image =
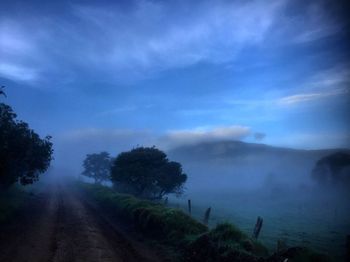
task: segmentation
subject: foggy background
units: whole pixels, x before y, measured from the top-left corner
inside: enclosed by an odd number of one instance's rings
[[[32,128],[42,136],[51,135],[54,146],[54,160],[48,173],[58,176],[79,177],[86,154],[108,151],[112,157],[138,146],[154,146],[166,152],[171,160],[179,161],[188,177],[185,194],[181,199],[171,198],[170,204],[184,208],[188,198],[192,198],[194,213],[199,219],[210,205],[213,209],[211,224],[226,220],[233,222],[250,234],[257,216],[263,216],[264,222],[261,237],[272,249],[279,238],[286,238],[288,244],[311,245],[319,250],[336,254],[341,254],[346,234],[350,233],[348,185],[321,187],[311,178],[311,172],[317,160],[341,149],[349,154],[350,142],[350,113],[349,25],[347,1],[314,0],[310,1],[293,0],[245,1],[146,1],[15,1],[3,0],[0,4],[0,84],[6,86],[6,102]]]

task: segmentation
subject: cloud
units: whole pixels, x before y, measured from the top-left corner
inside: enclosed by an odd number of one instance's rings
[[[272,91],[272,95],[269,96],[265,94],[265,97],[261,99],[229,99],[225,98],[224,104],[256,109],[261,108],[275,108],[281,106],[288,106],[325,100],[328,98],[332,98],[343,95],[350,95],[350,90],[349,86],[350,82],[350,72],[348,64],[338,64],[330,68],[318,71],[299,84],[301,86],[293,89],[296,93],[279,97],[273,97],[276,96]]]
[[[198,128],[187,130],[175,130],[167,132],[165,136],[161,138],[161,143],[166,147],[175,147],[184,144],[192,144],[202,142],[226,140],[239,140],[249,135],[250,133],[250,128],[245,126],[224,126],[220,127],[208,128],[206,127],[202,128]]]
[[[20,81],[31,82],[36,80],[38,76],[38,72],[34,69],[23,66],[17,64],[13,64],[1,63],[0,61],[0,76],[6,78],[15,80]]]
[[[88,24],[95,33],[105,31],[103,42],[108,39],[112,45],[106,47],[110,50],[105,56],[92,53],[91,60],[106,61],[118,68],[154,69],[159,70],[190,65],[199,61],[222,62],[232,59],[237,51],[247,44],[255,44],[261,42],[275,18],[275,13],[284,5],[277,1],[272,1],[263,4],[251,1],[239,5],[223,1],[219,4],[213,4],[205,1],[201,4],[199,3],[195,6],[164,4],[147,1],[140,1],[132,11],[126,14],[111,7],[93,7],[85,5],[76,5],[73,10],[77,16]],[[103,43],[96,40],[98,45]]]
[[[264,140],[264,139],[266,136],[266,134],[261,132],[256,132],[255,134],[254,132],[254,137],[256,141],[260,141]]]
[[[304,89],[319,90],[321,90],[333,88],[345,88],[349,87],[350,81],[350,75],[349,64],[338,64],[328,69],[322,70],[319,72],[317,72],[312,76],[308,80],[304,85]]]
[[[28,39],[30,39],[20,26],[18,26],[15,22],[11,22],[7,20],[0,20],[0,77],[1,77],[18,81],[30,82],[35,80],[38,78],[39,72],[37,69],[33,58],[36,54],[36,50],[33,43]]]
[[[62,13],[58,12],[50,15],[40,13],[40,9],[34,13],[29,12],[24,15],[8,14],[0,19],[0,59],[4,65],[0,69],[0,74],[9,79],[32,82],[34,80],[45,80],[48,76],[57,79],[74,79],[83,78],[88,81],[90,77],[112,81],[132,81],[152,75],[168,69],[187,67],[200,62],[205,62],[217,64],[235,61],[242,49],[253,46],[268,45],[268,41],[284,42],[297,34],[303,40],[317,33],[309,33],[326,28],[333,28],[333,21],[329,26],[324,14],[326,10],[318,8],[305,8],[312,10],[305,15],[306,20],[297,18],[286,14],[289,1],[285,0],[255,1],[208,1],[177,3],[158,1],[148,1],[144,0],[129,4],[128,8],[121,8],[120,4],[107,3],[103,5],[90,2],[68,4]],[[283,33],[277,41],[273,36],[277,28],[282,28]],[[303,20],[303,26],[295,26],[294,22]],[[289,30],[296,27],[297,31]],[[20,77],[22,71],[25,77]],[[334,28],[330,32],[337,32]],[[12,70],[7,69],[11,66]]]
[[[310,102],[331,97],[349,93],[349,89],[334,89],[334,90],[327,92],[316,93],[302,94],[297,94],[280,98],[277,102],[280,105],[287,105],[285,106],[292,105],[297,105],[295,104]]]
[[[293,20],[294,24],[294,28],[300,32],[296,33],[292,41],[296,43],[306,43],[318,40],[335,34],[341,31],[342,27],[339,23],[334,16],[332,16],[330,11],[327,7],[326,1],[320,1],[312,2],[309,5],[305,10],[304,19],[300,20]],[[302,28],[302,30],[299,29]]]

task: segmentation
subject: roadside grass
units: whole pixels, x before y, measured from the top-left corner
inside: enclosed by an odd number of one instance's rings
[[[307,201],[304,205],[302,211],[292,209],[297,205],[285,207],[291,212],[281,212],[278,206],[274,206],[264,205],[258,202],[259,213],[264,219],[264,224],[258,240],[268,249],[271,254],[277,252],[278,246],[278,242],[283,242],[286,248],[299,247],[303,247],[304,258],[299,257],[297,261],[326,261],[324,260],[312,260],[311,257],[320,257],[320,254],[325,254],[334,261],[346,261],[346,234],[349,228],[346,224],[346,219],[345,210],[338,209],[338,213],[329,207],[329,202],[323,209],[319,206],[312,206],[311,212]],[[204,213],[208,206],[212,206],[212,211],[208,227],[212,228],[219,224],[227,222],[233,223],[243,232],[250,236],[253,230],[256,212],[248,212],[251,208],[251,203],[246,205],[250,205],[250,209],[244,205],[240,205],[240,201],[232,197],[222,198],[221,202],[219,198],[208,198],[203,201],[200,197],[191,195],[192,205],[192,216],[202,222]],[[187,213],[188,209],[187,200],[189,196],[182,198],[177,199],[174,197],[169,198],[168,206],[177,207]],[[233,202],[230,206],[226,204],[227,199]],[[343,221],[339,218],[343,215]],[[332,214],[327,216],[327,212]]]
[[[0,224],[3,224],[9,221],[15,216],[17,212],[22,206],[28,196],[29,193],[23,190],[22,187],[18,186],[12,186],[12,187],[4,191],[0,192]]]
[[[208,231],[208,227],[193,219],[178,209],[168,208],[161,204],[138,199],[130,195],[117,193],[112,189],[102,186],[93,185],[91,184],[79,183],[80,187],[84,189],[85,191],[102,205],[106,207],[110,208],[125,218],[132,221],[137,228],[143,233],[154,238],[163,239],[172,244],[183,244],[186,236],[200,234]]]
[[[206,261],[218,261],[267,262],[284,261],[287,259],[292,262],[327,262],[332,261],[329,257],[315,252],[307,248],[301,247],[290,248],[270,255],[267,248],[261,243],[251,238],[231,223],[227,222],[218,224],[212,229],[194,219],[180,209],[167,207],[162,204],[140,199],[133,196],[119,193],[108,187],[86,183],[78,182],[78,186],[90,197],[97,201],[99,205],[113,211],[120,216],[131,222],[141,233],[150,239],[169,246],[181,254],[181,261],[195,262]]]
[[[219,261],[226,256],[245,257],[251,257],[251,259],[256,259],[268,256],[268,251],[262,244],[257,241],[253,240],[233,225],[229,223],[225,223],[219,224],[211,230],[205,225],[192,218],[179,209],[166,207],[162,204],[144,200],[138,199],[132,196],[118,193],[112,189],[107,187],[84,183],[78,183],[79,187],[83,189],[88,195],[97,201],[100,205],[113,210],[126,219],[134,224],[137,229],[150,238],[171,246],[182,253],[183,260],[188,261],[198,261],[195,259],[206,259],[200,261]]]

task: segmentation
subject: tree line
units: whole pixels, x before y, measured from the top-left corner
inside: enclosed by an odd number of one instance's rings
[[[120,192],[132,194],[138,197],[150,199],[161,199],[166,195],[171,193],[178,194],[182,194],[184,189],[184,184],[187,179],[187,175],[183,173],[182,167],[180,163],[169,160],[164,152],[154,147],[138,147],[129,151],[120,153],[115,159],[111,158],[108,152],[104,152],[87,155],[83,163],[84,170],[81,174],[94,179],[96,184],[104,181],[109,180],[113,183],[113,187]]]

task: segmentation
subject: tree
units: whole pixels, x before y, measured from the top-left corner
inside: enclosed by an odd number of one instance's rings
[[[0,103],[0,188],[6,188],[19,181],[22,185],[30,184],[39,179],[39,174],[45,172],[49,166],[52,159],[53,150],[50,135],[42,139],[33,130],[29,128],[28,124],[22,121],[16,120],[17,116],[14,112],[11,107],[3,103]]]
[[[88,154],[85,159],[83,163],[84,170],[82,174],[82,175],[93,178],[95,181],[95,183],[99,184],[103,181],[109,180],[110,178],[111,158],[108,152],[101,152],[101,153],[95,154]]]
[[[111,179],[116,187],[125,192],[131,193],[139,197],[154,199],[161,199],[165,195],[171,193],[181,194],[183,190],[183,185],[187,179],[187,175],[182,172],[182,168],[180,163],[169,161],[165,153],[153,147],[139,147],[130,151],[119,154],[112,165],[111,174]]]
[[[312,173],[313,178],[321,184],[337,184],[350,185],[350,153],[346,152],[337,152],[330,155],[324,157],[317,161]]]

